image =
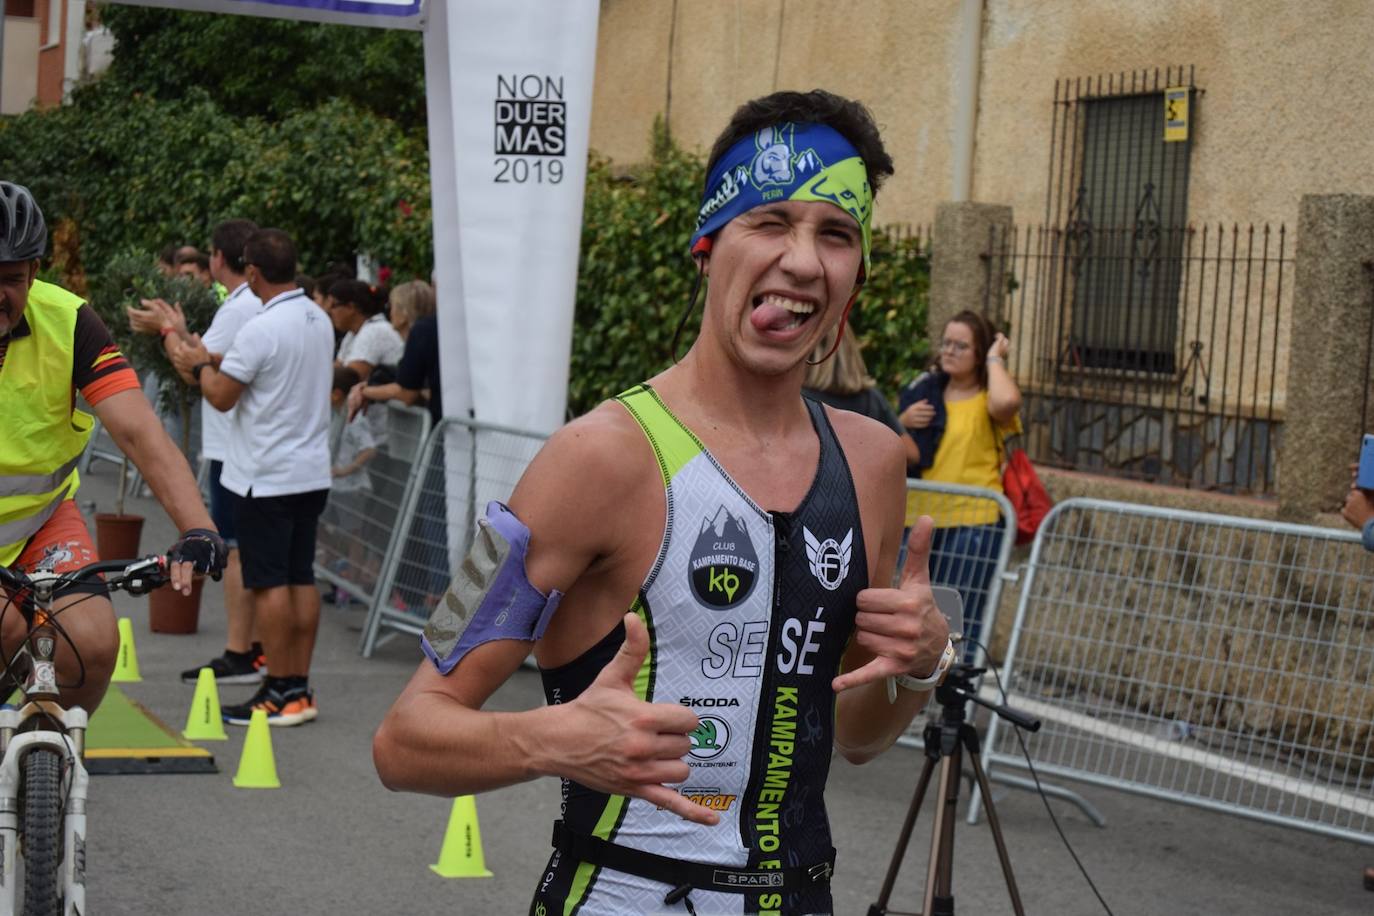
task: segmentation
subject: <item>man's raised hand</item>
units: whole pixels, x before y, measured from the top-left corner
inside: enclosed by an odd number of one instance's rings
[[[683,759],[691,749],[690,733],[699,725],[696,715],[678,704],[645,702],[637,697],[633,686],[649,650],[648,630],[637,614],[629,613],[624,619],[626,638],[615,657],[605,666],[591,685],[567,705],[575,717],[568,723],[574,727],[561,774],[582,784],[609,793],[641,798],[693,822],[714,826],[720,820],[717,814],[688,799],[669,786],[687,781],[691,770]]]
[[[184,312],[179,304],[172,305],[159,298],[140,300],[143,308],[125,307],[131,327],[135,332],[151,335],[157,334],[164,328],[169,328],[178,335],[186,336],[188,332]]]
[[[936,605],[930,588],[929,563],[933,533],[933,520],[923,515],[911,531],[907,556],[899,588],[869,588],[858,593],[855,623],[855,642],[874,656],[867,664],[837,676],[831,684],[837,692],[898,675],[928,676],[936,669],[949,637],[948,624]]]

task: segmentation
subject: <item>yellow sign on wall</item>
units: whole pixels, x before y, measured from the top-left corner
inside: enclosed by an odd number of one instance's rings
[[[1166,88],[1164,95],[1164,142],[1184,141],[1188,139],[1189,119],[1189,91],[1187,87]]]

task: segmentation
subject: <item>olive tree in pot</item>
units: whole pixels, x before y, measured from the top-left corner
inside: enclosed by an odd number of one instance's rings
[[[167,277],[156,268],[156,259],[149,253],[132,251],[116,257],[92,285],[92,302],[132,365],[141,372],[151,372],[157,381],[158,404],[163,414],[180,418],[179,446],[189,462],[191,458],[192,411],[199,398],[199,392],[180,378],[166,356],[161,336],[136,333],[129,324],[127,307],[140,307],[142,300],[158,298],[179,306],[185,316],[188,332],[204,333],[219,305],[215,292],[191,277]],[[197,629],[202,577],[197,577],[189,597],[164,587],[150,594],[149,627],[156,632],[193,633]],[[121,481],[116,515],[122,516],[127,479],[127,458],[121,468]],[[118,557],[118,553],[107,554],[103,545],[99,548],[103,556]],[[132,553],[126,556],[137,556],[137,543]]]

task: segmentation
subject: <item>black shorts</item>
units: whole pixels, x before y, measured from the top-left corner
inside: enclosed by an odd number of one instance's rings
[[[249,495],[240,499],[234,507],[244,586],[252,590],[292,585],[313,585],[315,581],[313,570],[318,519],[326,504],[329,490],[324,489],[305,493],[263,497]]]
[[[238,545],[235,525],[236,503],[243,498],[224,487],[220,481],[223,463],[218,460],[211,460],[209,466],[210,515],[221,537],[224,541],[227,549],[236,549]]]

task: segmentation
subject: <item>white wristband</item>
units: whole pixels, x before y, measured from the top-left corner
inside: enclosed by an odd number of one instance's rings
[[[986,357],[985,363],[990,364],[994,364],[1005,365],[1004,361],[1001,357],[989,355],[991,356]]]
[[[952,638],[947,643],[934,671],[926,677],[920,678],[908,674],[888,678],[888,690],[889,702],[895,702],[897,686],[915,692],[926,692],[935,688],[943,681],[956,656]]]

